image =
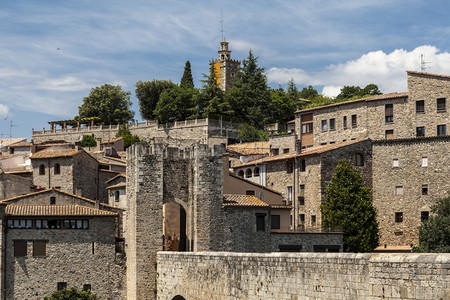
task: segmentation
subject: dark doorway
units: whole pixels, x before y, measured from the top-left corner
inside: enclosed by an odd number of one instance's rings
[[[163,246],[164,251],[186,251],[186,212],[184,208],[180,204],[173,202],[169,202],[164,205],[164,229],[163,233],[164,237]]]

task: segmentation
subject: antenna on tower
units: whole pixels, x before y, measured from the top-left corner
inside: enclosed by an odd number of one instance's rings
[[[223,15],[223,11],[221,7],[221,21],[220,19],[221,27],[221,35],[222,41],[225,41],[224,35],[223,22],[224,24]]]
[[[426,65],[427,64],[431,63],[430,62],[426,62],[424,58],[424,56],[422,53],[420,56],[420,66],[421,72],[425,72],[427,68]]]

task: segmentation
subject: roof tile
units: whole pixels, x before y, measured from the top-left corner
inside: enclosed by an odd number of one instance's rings
[[[89,207],[77,205],[68,206],[46,205],[8,205],[5,210],[6,215],[11,216],[116,216],[119,214],[116,213]]]
[[[271,207],[267,203],[251,195],[246,195],[228,194],[224,194],[224,197],[223,202],[224,206],[231,206],[250,207]]]

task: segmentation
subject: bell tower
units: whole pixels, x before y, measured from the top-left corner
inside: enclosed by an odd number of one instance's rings
[[[220,44],[220,48],[218,52],[218,60],[214,60],[214,67],[216,74],[218,84],[221,89],[225,91],[229,89],[232,86],[233,80],[239,70],[240,65],[240,61],[235,60],[231,59],[231,52],[229,49],[229,43],[224,40]]]

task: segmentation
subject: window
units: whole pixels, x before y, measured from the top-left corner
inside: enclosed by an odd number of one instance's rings
[[[421,221],[424,222],[428,220],[429,218],[429,211],[422,211],[421,214]]]
[[[446,98],[438,98],[437,101],[437,112],[445,112],[446,110]]]
[[[272,215],[271,218],[271,229],[280,229],[280,215]]]
[[[423,184],[422,187],[422,195],[428,195],[428,184]]]
[[[257,214],[256,217],[256,230],[259,231],[265,231],[265,214]]]
[[[386,104],[385,107],[385,123],[392,123],[393,121],[393,104]]]
[[[394,139],[394,130],[386,130],[385,133],[385,139],[389,140],[390,139]]]
[[[311,215],[311,225],[314,226],[316,225],[316,215]]]
[[[91,284],[84,284],[83,287],[83,291],[87,291],[91,290]]]
[[[343,116],[343,129],[347,129],[347,116]]]
[[[58,282],[57,285],[57,290],[62,290],[67,288],[67,282]]]
[[[117,190],[115,192],[115,202],[119,202],[120,198],[120,192],[121,191]]]
[[[403,222],[403,213],[401,212],[396,212],[395,215],[395,221],[396,223],[400,223]]]
[[[259,177],[260,173],[260,171],[259,167],[256,167],[254,170],[254,177]]]
[[[279,155],[279,149],[277,148],[275,148],[271,150],[273,155]]]
[[[403,195],[403,186],[396,186],[395,194],[398,195]]]
[[[287,173],[292,173],[293,171],[293,169],[294,165],[292,160],[287,160],[286,163]]]
[[[298,197],[299,205],[300,206],[301,205],[305,205],[305,198],[301,196]]]
[[[246,190],[246,195],[255,196],[255,191],[253,190]]]
[[[239,170],[237,176],[238,174],[238,176],[243,178],[244,177],[244,173],[243,170]]]
[[[33,257],[45,257],[46,255],[46,241],[33,241]]]
[[[285,148],[284,150],[283,148],[283,153],[289,153],[289,148]]]
[[[306,124],[302,124],[302,133],[312,133],[313,131],[313,123],[304,123]]]
[[[335,130],[335,118],[331,118],[329,122],[330,122],[330,130]]]
[[[292,194],[293,189],[292,191],[292,186],[288,186],[287,189],[287,199],[290,203],[292,200],[292,195],[293,193]]]
[[[54,173],[55,175],[60,174],[60,164],[58,163],[56,163],[54,167]]]
[[[252,176],[252,170],[251,169],[247,169],[245,175],[246,178],[251,178]]]
[[[301,159],[300,162],[300,172],[305,172],[306,170],[306,163],[305,159]]]
[[[299,187],[299,196],[304,196],[305,194],[305,186],[304,184],[300,184]]]
[[[362,154],[360,153],[354,153],[352,157],[353,164],[356,166],[364,166],[364,158]]]
[[[27,255],[27,241],[14,241],[14,256],[17,257],[26,257]]]
[[[57,229],[61,228],[61,220],[48,220],[48,228],[53,229]]]
[[[321,130],[323,131],[327,131],[327,120],[322,120],[321,123]]]
[[[425,135],[425,127],[423,126],[419,127],[416,127],[416,136],[419,137],[424,137]]]
[[[56,203],[56,197],[50,197],[50,205],[55,205]]]
[[[422,167],[428,167],[428,158],[426,157],[422,157]]]
[[[42,163],[39,167],[39,175],[45,175],[45,167]]]
[[[299,221],[300,225],[303,225],[305,222],[305,214],[299,214]]]
[[[399,160],[396,158],[394,158],[393,161],[393,167],[399,167]]]
[[[424,113],[425,111],[424,104],[424,100],[419,100],[417,101],[416,102],[416,113]]]
[[[446,125],[437,125],[437,136],[445,136],[446,134]]]
[[[356,128],[357,126],[357,116],[356,114],[351,116],[352,128]]]

